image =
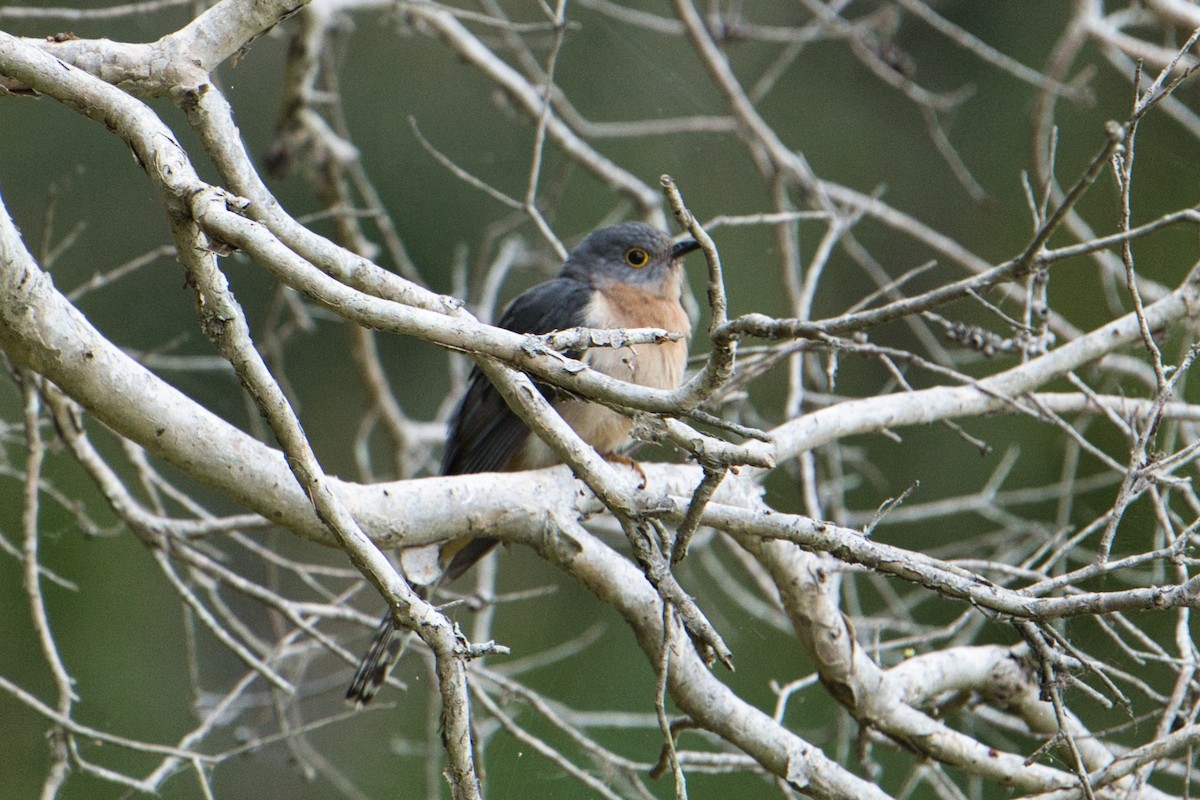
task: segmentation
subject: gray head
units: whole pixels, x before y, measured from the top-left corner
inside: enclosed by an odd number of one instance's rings
[[[690,238],[675,244],[666,233],[655,227],[637,222],[627,222],[598,230],[588,235],[570,254],[559,275],[594,285],[599,282],[612,281],[648,287],[661,284],[679,272],[679,257],[698,248],[699,244]]]

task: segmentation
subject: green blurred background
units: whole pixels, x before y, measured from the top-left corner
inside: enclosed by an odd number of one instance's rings
[[[1030,163],[1030,113],[1035,91],[905,16],[893,42],[911,61],[915,79],[932,91],[972,90],[946,122],[949,138],[990,199],[974,203],[940,157],[913,103],[869,74],[840,40],[807,46],[760,106],[787,146],[804,154],[819,176],[884,198],[996,264],[1020,252],[1031,232],[1020,176]],[[455,179],[419,146],[408,121],[453,161],[515,197],[523,195],[535,129],[441,43],[387,15],[363,13],[338,42],[345,107],[354,142],[423,279],[436,291],[452,291],[456,247],[477,258],[482,231],[509,215],[498,204]],[[51,621],[80,696],[77,719],[112,732],[168,743],[192,728],[192,687],[179,601],[145,549],[121,528],[66,453],[55,452],[46,471],[54,486],[112,529],[85,538],[70,510],[46,501],[41,546],[44,565],[79,586],[77,592],[46,585]],[[151,186],[120,139],[52,100],[0,99],[0,192],[31,248],[42,256],[77,232],[50,267],[64,291],[170,240]],[[501,558],[501,590],[557,585],[558,594],[501,609],[493,634],[520,656],[593,630],[598,638],[577,654],[522,678],[576,708],[653,713],[654,677],[618,618],[528,553],[512,549]],[[691,50],[682,41],[626,25],[581,5],[569,5],[570,27],[558,61],[557,83],[591,121],[618,121],[726,113]],[[983,484],[1009,446],[1021,449],[1017,485],[1037,486],[1058,476],[1062,445],[1027,419],[990,420],[984,434],[996,449],[984,457],[942,429],[904,431],[902,444],[879,436],[852,442],[879,478],[850,490],[857,508],[870,509],[919,480],[921,500],[953,496]],[[410,796],[424,789],[428,673],[414,657],[400,668],[413,691],[387,694],[385,708],[311,732],[314,747],[367,797]],[[597,140],[596,149],[651,184],[669,172],[699,218],[770,211],[770,194],[745,146],[729,135],[683,134],[631,141]],[[341,324],[321,316],[289,342],[285,372],[311,439],[328,472],[358,478],[351,445],[364,402]],[[214,353],[193,322],[192,295],[169,257],[80,302],[99,330],[133,351],[209,356]],[[719,590],[714,566],[688,561],[680,573],[737,654],[738,673],[721,676],[743,697],[769,711],[775,701],[770,682],[785,683],[810,672],[793,641],[768,620],[750,619]],[[936,3],[939,11],[1009,57],[1040,70],[1060,34],[1068,4],[1041,0]],[[1142,127],[1134,196],[1138,222],[1195,202],[1200,160],[1194,142],[1160,114]],[[270,148],[290,22],[218,71],[249,149],[260,157]],[[731,313],[787,314],[769,227],[723,228],[715,234],[727,271]],[[1102,122],[1128,114],[1129,80],[1089,50],[1097,98],[1090,106],[1060,103],[1058,163],[1064,182],[1071,182],[1102,144]],[[306,782],[283,745],[273,744],[221,765],[212,776],[219,798],[326,798],[344,793],[328,776]],[[43,699],[54,694],[30,626],[18,559],[0,553],[0,673]],[[47,723],[0,691],[0,799],[34,797],[44,775]],[[380,342],[399,400],[414,419],[432,418],[449,386],[445,353],[419,342],[386,336]],[[563,191],[546,216],[569,245],[620,207],[620,200],[551,147],[544,174]],[[510,737],[500,734],[488,745],[489,796],[591,796]],[[184,24],[187,14],[174,10],[111,22],[0,21],[4,31],[41,37],[67,27],[80,36],[147,42]],[[1053,307],[1082,327],[1111,317],[1090,261],[1058,265],[1050,285]],[[231,422],[258,433],[259,425],[228,371],[161,371],[162,376]],[[1146,276],[1174,286],[1198,255],[1194,231],[1179,231],[1139,244],[1139,267]],[[819,689],[792,705],[786,722],[817,746],[832,747],[846,722]],[[277,289],[261,269],[237,255],[222,262],[256,329],[269,321]],[[837,253],[815,304],[818,317],[839,312],[876,288],[846,256]],[[866,221],[855,232],[895,277],[933,254],[875,223]],[[20,547],[20,429],[9,430],[0,493],[0,535]],[[965,515],[940,528],[895,526],[880,537],[929,552],[992,526]],[[310,669],[309,719],[337,712],[350,669],[331,660]],[[200,686],[220,692],[242,672],[240,664],[202,635]],[[735,70],[748,84],[777,57],[781,45],[743,41],[726,45]],[[760,796],[770,785],[756,779],[695,776],[688,781],[692,796]],[[883,380],[877,363],[847,358],[840,365],[838,391],[849,396],[872,392]],[[661,742],[656,731],[612,729],[604,742],[635,759],[653,761]],[[271,708],[253,709],[205,749],[229,746],[277,727]],[[742,5],[753,22],[796,26],[808,20],[799,3],[764,1]],[[286,208],[298,217],[321,210],[300,173],[271,184]],[[346,566],[342,555],[272,532],[259,540],[297,559]],[[1107,176],[1082,204],[1091,224],[1106,232],[1115,226],[1115,193]],[[153,101],[208,178],[214,176],[177,108]],[[784,385],[781,373],[755,384],[755,405],[772,424]],[[143,775],[157,760],[100,747],[95,760]],[[121,797],[113,784],[75,775],[64,798]],[[782,473],[769,484],[772,505],[801,511],[796,486]],[[553,271],[550,265],[514,272],[503,293],[505,300]],[[871,332],[878,343],[916,348],[911,331],[899,324]],[[183,774],[164,785],[165,798],[197,797],[196,780]],[[19,391],[3,381],[0,398],[6,419],[19,420]],[[919,611],[932,621],[959,613],[952,605],[928,599]],[[955,268],[942,266],[915,283],[911,291],[960,276]],[[911,762],[885,756],[885,782],[896,786]],[[864,614],[886,613],[886,596],[863,587]],[[800,240],[806,257],[823,231],[818,223],[803,223]],[[505,3],[515,19],[539,20],[532,3]],[[1012,642],[1012,632],[997,625],[979,638]],[[361,629],[344,629],[352,650],[367,640]],[[737,572],[721,546],[713,546],[714,560]],[[694,260],[691,284],[702,288],[702,262]],[[1093,512],[1112,502],[1109,492],[1097,494]],[[1197,91],[1189,85],[1177,96],[1190,105]],[[670,15],[666,2],[636,5]],[[374,613],[376,603],[365,594],[356,603]],[[237,510],[208,494],[213,509]],[[524,715],[533,730],[555,736]]]

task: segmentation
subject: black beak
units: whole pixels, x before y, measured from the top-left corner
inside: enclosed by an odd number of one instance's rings
[[[676,259],[696,250],[700,249],[700,243],[693,239],[685,239],[673,244],[672,249],[672,260]]]

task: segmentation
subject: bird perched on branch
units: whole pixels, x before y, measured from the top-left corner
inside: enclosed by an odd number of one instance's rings
[[[498,326],[520,333],[539,334],[579,327],[610,329],[658,328],[683,335],[678,341],[632,345],[621,349],[595,348],[579,354],[591,368],[630,383],[667,390],[680,386],[685,372],[691,323],[680,301],[684,278],[680,258],[700,246],[691,238],[675,243],[666,233],[650,225],[632,222],[600,229],[587,236],[570,254],[557,276],[519,295],[504,312]],[[468,388],[451,421],[441,469],[443,475],[536,469],[560,463],[554,452],[523,423],[477,367],[471,373]],[[539,383],[538,388],[576,433],[601,454],[611,455],[627,441],[632,420],[607,407]],[[347,699],[365,706],[383,684],[401,648],[390,612],[385,615],[347,693]],[[441,580],[456,579],[498,544],[493,538],[465,538],[442,545],[440,561],[444,569]]]

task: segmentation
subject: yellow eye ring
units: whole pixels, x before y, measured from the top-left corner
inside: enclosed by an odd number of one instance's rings
[[[624,257],[625,263],[632,268],[639,269],[647,265],[650,261],[650,255],[645,249],[638,247],[632,247],[625,252]]]

